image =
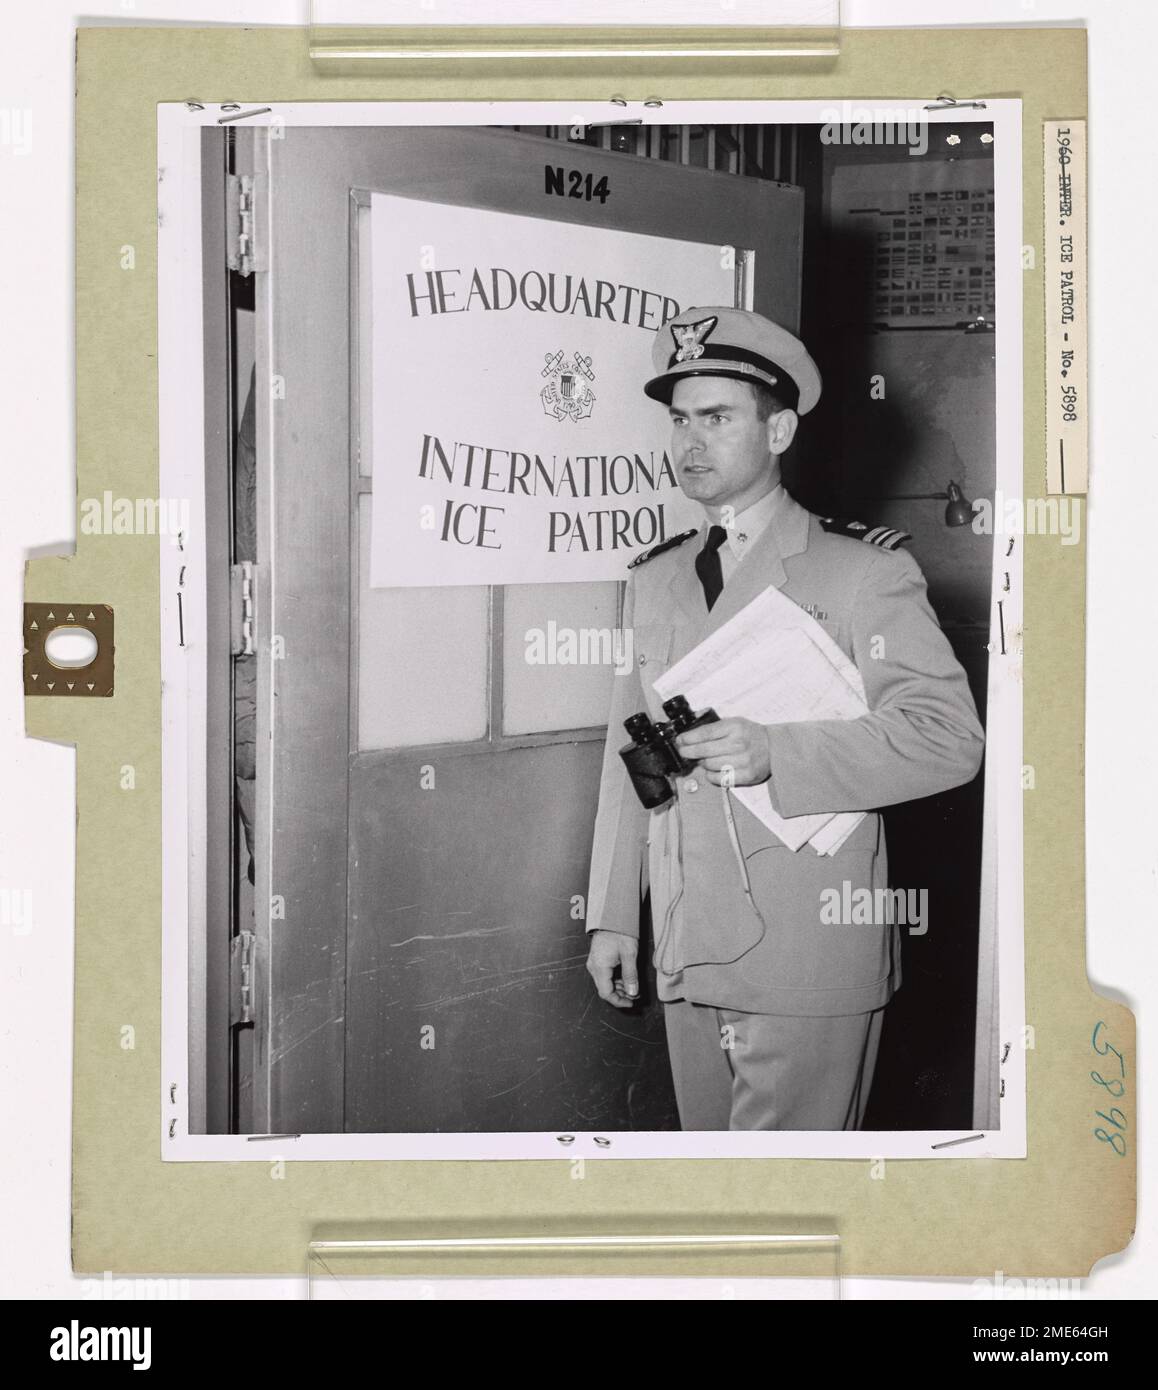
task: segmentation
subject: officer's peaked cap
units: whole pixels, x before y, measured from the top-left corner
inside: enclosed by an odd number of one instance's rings
[[[809,412],[820,398],[821,380],[816,365],[799,339],[775,322],[759,314],[726,306],[690,307],[657,330],[652,347],[652,361],[656,374],[643,388],[649,397],[668,405],[677,382],[686,376],[720,376],[764,384],[799,415]]]

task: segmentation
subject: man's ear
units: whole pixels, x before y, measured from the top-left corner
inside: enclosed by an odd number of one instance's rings
[[[794,410],[786,408],[770,415],[766,423],[767,439],[769,452],[774,455],[784,454],[792,444],[800,419]]]

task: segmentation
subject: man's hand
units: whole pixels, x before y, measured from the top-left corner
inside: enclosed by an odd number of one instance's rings
[[[685,732],[676,739],[676,748],[687,757],[699,761],[711,782],[716,785],[737,786],[754,785],[768,780],[771,770],[765,726],[748,719],[735,717],[720,720]]]
[[[600,997],[618,1008],[631,1008],[639,995],[637,968],[638,940],[631,936],[607,930],[596,930],[591,935],[587,967]],[[613,974],[617,966],[620,971],[620,978],[614,981]]]

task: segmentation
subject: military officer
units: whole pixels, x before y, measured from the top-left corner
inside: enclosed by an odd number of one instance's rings
[[[765,317],[723,306],[687,309],[656,333],[646,394],[667,407],[672,429],[672,460],[681,489],[704,507],[704,524],[637,557],[628,576],[623,623],[634,632],[635,669],[615,680],[596,822],[588,897],[589,969],[600,997],[620,1009],[637,999],[640,900],[650,885],[655,962],[682,1128],[701,1130],[750,1129],[828,1130],[860,1127],[871,1084],[884,1007],[900,984],[899,928],[894,922],[832,925],[821,912],[829,890],[887,887],[887,860],[879,808],[948,790],[973,778],[981,764],[983,737],[966,678],[929,604],[922,575],[895,531],[824,521],[797,505],[781,484],[779,461],[822,389],[818,370],[799,339]],[[731,716],[680,735],[680,750],[698,763],[666,805],[650,813],[640,804],[619,755],[625,718],[644,708],[657,721],[665,717],[651,683],[771,584],[807,610],[858,667],[870,712],[859,718],[771,725]],[[835,855],[789,849],[728,791],[733,785],[762,786],[778,814],[867,812]]]

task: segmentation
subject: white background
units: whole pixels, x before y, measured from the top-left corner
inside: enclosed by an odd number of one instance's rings
[[[85,1297],[86,1287],[68,1269],[75,754],[71,749],[24,739],[19,643],[24,558],[29,554],[69,553],[75,538],[73,343],[73,32],[79,14],[67,0],[39,0],[38,5],[7,8],[0,57],[0,111],[31,112],[29,153],[0,144],[0,408],[4,490],[0,511],[0,602],[10,659],[0,665],[0,888],[31,891],[31,931],[0,928],[0,1297]],[[1139,1072],[1155,1051],[1147,1032],[1157,961],[1158,743],[1150,727],[1158,680],[1158,644],[1152,634],[1158,489],[1150,332],[1154,296],[1148,274],[1155,217],[1149,64],[1158,32],[1158,16],[1150,0],[887,0],[845,0],[844,22],[858,26],[1086,22],[1090,31],[1092,456],[1089,543],[1087,768],[1089,967],[1093,986],[1126,1002],[1140,1018]],[[125,0],[86,8],[86,22],[303,23],[306,0]],[[1084,1300],[1153,1297],[1158,1289],[1154,1204],[1158,1179],[1142,1189],[1138,1236],[1127,1253],[1102,1261],[1080,1294]],[[970,1280],[846,1280],[846,1298],[977,1298]],[[304,1297],[303,1279],[191,1280],[193,1297]],[[1150,1106],[1134,1131],[1144,1165],[1157,1131]],[[1066,114],[1065,92],[1058,91],[1057,113]]]

